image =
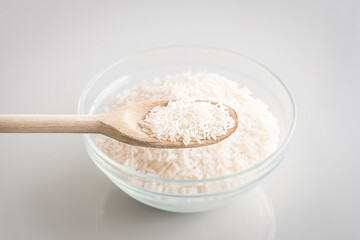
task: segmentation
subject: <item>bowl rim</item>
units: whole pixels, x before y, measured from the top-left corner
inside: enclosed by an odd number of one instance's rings
[[[244,58],[256,64],[268,72],[275,77],[286,92],[290,100],[292,108],[292,121],[289,129],[283,142],[278,146],[274,152],[264,159],[257,163],[241,171],[234,173],[214,178],[198,179],[170,179],[153,176],[136,171],[117,162],[109,157],[97,147],[95,143],[90,138],[90,134],[84,134],[83,137],[85,144],[88,144],[91,149],[109,164],[113,165],[118,168],[133,175],[143,178],[162,182],[181,183],[197,183],[219,181],[239,176],[245,174],[258,168],[268,162],[277,158],[286,148],[290,141],[295,129],[297,117],[297,108],[294,99],[285,83],[273,72],[267,67],[255,60],[242,54],[229,50],[211,46],[201,45],[169,45],[167,46],[157,47],[131,54],[122,58],[104,69],[93,76],[86,86],[81,95],[78,104],[78,114],[89,114],[84,112],[83,106],[88,93],[91,88],[100,76],[117,65],[122,63],[130,59],[136,58],[144,54],[161,50],[176,49],[198,49],[222,52]]]

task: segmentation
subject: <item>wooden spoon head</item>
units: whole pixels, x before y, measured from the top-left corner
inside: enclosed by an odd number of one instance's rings
[[[236,112],[229,106],[225,105],[228,109],[230,116],[235,120],[235,126],[227,131],[227,134],[216,138],[216,140],[212,139],[208,140],[201,140],[201,142],[193,141],[186,145],[180,140],[176,141],[176,142],[160,140],[149,135],[141,130],[142,128],[139,123],[155,106],[166,106],[170,100],[149,100],[123,106],[113,110],[105,114],[101,115],[101,121],[105,127],[102,133],[121,142],[137,146],[157,148],[191,148],[211,145],[219,142],[225,139],[236,131],[238,124],[238,120]],[[209,101],[213,104],[218,104],[215,102]]]

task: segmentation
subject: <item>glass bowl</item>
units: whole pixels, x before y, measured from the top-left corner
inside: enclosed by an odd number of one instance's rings
[[[83,135],[84,142],[89,155],[96,165],[123,191],[132,197],[143,203],[163,210],[177,212],[197,212],[211,210],[223,205],[235,197],[255,187],[270,173],[276,168],[285,155],[295,126],[296,112],[294,100],[283,82],[273,73],[265,67],[255,61],[237,53],[217,48],[201,46],[170,46],[146,51],[124,58],[95,76],[86,87],[79,101],[78,114],[95,114],[103,112],[114,100],[117,94],[145,79],[152,79],[156,77],[162,77],[188,71],[206,71],[210,73],[216,73],[238,82],[239,86],[247,86],[252,92],[254,97],[262,99],[277,118],[280,129],[278,148],[269,156],[258,163],[242,171],[233,174],[215,178],[196,180],[175,180],[159,178],[141,173],[124,166],[111,159],[96,146],[95,141],[96,135]]]

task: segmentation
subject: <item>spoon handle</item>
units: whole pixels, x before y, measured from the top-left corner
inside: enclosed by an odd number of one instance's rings
[[[0,115],[0,133],[98,133],[101,125],[96,115]]]

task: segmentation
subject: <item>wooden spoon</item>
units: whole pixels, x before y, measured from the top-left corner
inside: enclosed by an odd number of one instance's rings
[[[143,119],[153,108],[160,105],[165,107],[170,100],[149,100],[123,106],[104,114],[94,115],[0,115],[0,133],[93,133],[102,134],[115,139],[121,142],[142,147],[165,148],[190,148],[211,145],[223,140],[232,134],[236,130],[238,123],[236,112],[231,108],[227,106],[230,116],[235,120],[235,126],[227,131],[226,135],[220,136],[215,140],[203,140],[199,143],[196,141],[191,141],[186,147],[182,141],[178,141],[174,142],[161,140],[150,136],[142,131],[139,121]],[[214,101],[210,103],[216,104]]]

